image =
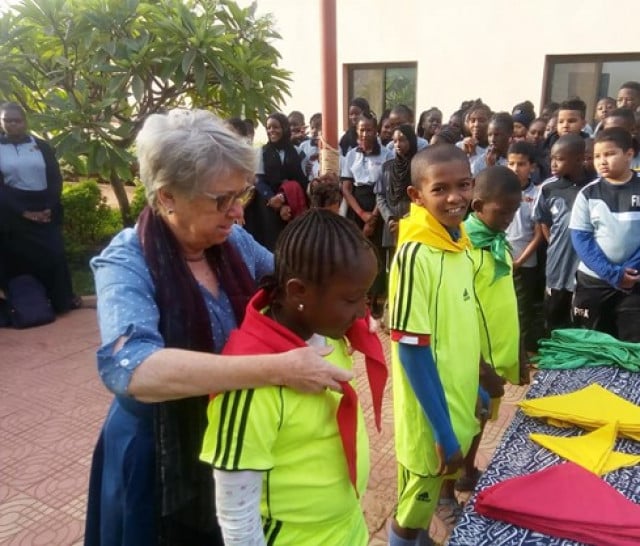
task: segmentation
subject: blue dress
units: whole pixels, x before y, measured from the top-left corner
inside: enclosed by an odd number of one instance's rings
[[[135,369],[154,352],[164,347],[164,342],[158,330],[159,311],[155,301],[155,291],[135,229],[124,229],[100,255],[91,261],[98,297],[98,320],[103,344],[97,354],[99,374],[106,387],[115,394],[96,447],[91,471],[85,539],[85,546],[153,546],[157,543],[155,485],[155,446],[153,405],[137,401],[127,395],[128,384]],[[228,241],[238,250],[252,277],[258,279],[273,272],[273,258],[270,252],[259,245],[242,228],[235,226]],[[231,303],[222,289],[217,298],[201,286],[210,319],[216,353],[220,352],[236,322]],[[114,353],[114,346],[121,337],[128,339],[122,347]]]

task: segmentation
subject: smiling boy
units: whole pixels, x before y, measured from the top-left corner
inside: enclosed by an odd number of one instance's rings
[[[480,346],[473,282],[473,265],[469,252],[470,244],[462,223],[472,197],[473,182],[465,152],[453,145],[443,144],[427,148],[415,156],[411,166],[412,180],[408,192],[412,202],[409,215],[400,221],[398,249],[390,271],[389,301],[394,387],[395,442],[398,465],[398,506],[389,534],[390,546],[413,544],[421,533],[426,542],[430,521],[437,508],[444,477],[458,470],[479,428],[475,413],[478,385]],[[446,507],[455,517],[455,507]]]

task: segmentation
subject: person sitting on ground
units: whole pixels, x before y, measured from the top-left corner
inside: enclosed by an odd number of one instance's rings
[[[94,453],[89,490],[85,538],[85,546],[172,546],[177,544],[222,546],[223,542],[214,518],[212,468],[198,460],[207,423],[206,412],[210,393],[272,385],[292,387],[302,391],[321,393],[327,387],[339,390],[339,381],[349,380],[352,374],[326,363],[320,355],[327,352],[306,347],[277,355],[225,356],[219,355],[232,330],[241,323],[247,304],[262,276],[273,273],[273,256],[237,224],[255,188],[250,182],[255,171],[255,150],[232,133],[210,111],[178,109],[148,116],[136,140],[137,154],[148,203],[135,227],[123,230],[91,264],[95,276],[101,344],[97,357],[99,374],[105,386],[115,395]]]
[[[0,290],[6,291],[10,280],[20,275],[28,274],[36,278],[44,287],[55,313],[64,313],[81,306],[83,300],[73,293],[71,277],[65,253],[62,227],[63,213],[61,200],[62,188],[62,178],[58,162],[51,146],[28,132],[26,114],[20,104],[9,102],[0,106],[0,124],[5,134],[0,137],[0,260],[3,264],[0,281]]]

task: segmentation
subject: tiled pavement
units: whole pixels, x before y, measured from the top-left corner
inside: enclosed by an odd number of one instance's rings
[[[76,546],[82,543],[87,486],[92,449],[110,400],[96,373],[95,350],[99,341],[94,309],[84,308],[60,318],[53,324],[24,331],[0,329],[0,545]],[[365,513],[372,536],[371,545],[386,544],[386,521],[392,511],[395,497],[395,472],[391,398],[387,395],[384,407],[382,432],[370,431],[372,463],[370,486],[364,498]],[[483,469],[513,414],[513,404],[525,393],[523,388],[509,388],[498,419],[487,428],[477,462]],[[436,519],[431,529],[432,535],[440,543],[446,539],[446,528]],[[362,398],[369,423],[373,422],[369,395],[363,392]],[[366,381],[362,379],[358,386],[363,387]]]

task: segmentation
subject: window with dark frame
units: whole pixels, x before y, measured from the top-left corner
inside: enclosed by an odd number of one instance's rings
[[[346,97],[344,97],[345,123],[348,116],[349,102],[356,97],[365,97],[378,118],[379,118],[385,109],[389,109],[399,104],[405,104],[415,112],[416,102],[417,76],[417,62],[412,62],[394,63],[352,64],[345,65]]]
[[[640,81],[640,52],[634,53],[569,55],[547,55],[545,61],[545,68],[542,105],[552,101],[561,102],[569,98],[579,97],[587,103],[587,120],[591,121],[594,116],[596,103],[601,98],[608,96],[615,98],[620,85],[627,81]]]

